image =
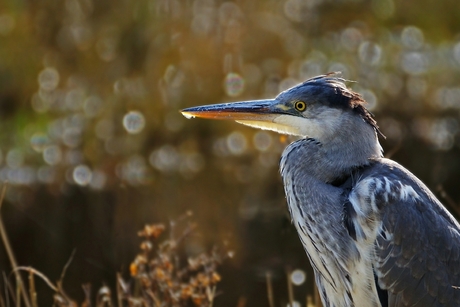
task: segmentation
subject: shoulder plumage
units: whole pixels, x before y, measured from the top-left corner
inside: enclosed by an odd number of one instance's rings
[[[373,266],[380,288],[388,291],[388,299],[391,306],[415,306],[460,306],[460,292],[452,287],[460,283],[460,226],[424,184],[403,167],[389,159],[377,159],[373,164],[361,172],[355,182],[349,196],[348,211],[355,215],[351,219],[349,214],[345,225],[354,236],[353,238],[358,244],[374,239],[375,252]],[[446,301],[451,304],[443,305]]]

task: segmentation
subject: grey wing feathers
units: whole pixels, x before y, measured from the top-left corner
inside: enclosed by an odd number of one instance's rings
[[[453,286],[460,284],[458,248],[460,244],[458,234],[454,235],[446,226],[447,223],[440,218],[438,223],[430,223],[426,215],[433,215],[433,211],[420,212],[409,207],[411,205],[394,203],[385,208],[382,223],[382,233],[377,237],[376,252],[376,260],[374,265],[379,281],[380,287],[389,290],[389,296],[390,306],[460,306],[460,291],[456,290]],[[390,215],[394,218],[386,218]]]
[[[374,269],[378,279],[379,286],[388,291],[388,301],[390,307],[409,306],[460,306],[460,289],[455,288],[460,285],[460,226],[425,186],[413,175],[397,164],[383,158],[370,169],[361,174],[362,180],[373,180],[378,183],[371,185],[374,189],[368,193],[374,195],[368,199],[375,201],[374,207],[378,208],[381,223],[375,246],[375,254]]]

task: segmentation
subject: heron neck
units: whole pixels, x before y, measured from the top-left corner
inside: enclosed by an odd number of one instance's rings
[[[333,174],[349,173],[354,168],[367,165],[374,159],[382,157],[382,148],[378,140],[375,130],[366,123],[361,121],[363,127],[357,127],[357,129],[343,129],[337,132],[334,137],[321,143],[320,149],[318,153],[323,158],[325,170],[328,169],[327,165],[329,165]]]
[[[326,183],[331,183],[344,178],[348,178],[353,171],[357,168],[369,165],[373,159],[382,157],[382,149],[379,143],[375,132],[373,128],[363,122],[365,125],[354,130],[344,129],[338,131],[334,136],[324,140],[318,140],[310,138],[302,139],[291,144],[285,149],[282,159],[282,164],[288,164],[300,168],[300,171],[307,175]],[[356,131],[356,133],[348,133],[351,131]]]

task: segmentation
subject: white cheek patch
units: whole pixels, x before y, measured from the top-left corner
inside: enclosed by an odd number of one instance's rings
[[[301,117],[289,115],[281,115],[273,119],[274,123],[292,128],[295,128],[296,135],[305,137],[307,135],[312,137],[317,134],[313,131],[317,129],[314,124],[313,126],[311,120]]]
[[[239,120],[236,122],[249,126],[261,129],[274,131],[282,134],[297,135],[295,136],[309,137],[321,140],[326,136],[334,135],[335,131],[341,124],[340,116],[344,111],[335,108],[329,109],[324,108],[318,115],[313,118],[308,118],[290,115],[279,115],[275,116],[269,121]]]
[[[286,115],[282,115],[274,118],[273,122],[286,126],[293,126],[297,128],[297,135],[302,136],[307,136],[319,140],[323,140],[325,137],[334,135],[337,130],[342,124],[342,120],[341,115],[343,114],[343,110],[332,108],[324,108],[314,116],[310,118],[301,117]]]
[[[298,128],[273,122],[256,121],[246,120],[236,120],[238,123],[252,127],[261,129],[266,130],[274,131],[283,134],[302,136],[299,132]]]

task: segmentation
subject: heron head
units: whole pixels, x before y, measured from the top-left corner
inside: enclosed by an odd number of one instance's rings
[[[361,95],[352,91],[346,87],[344,79],[337,77],[335,73],[315,77],[282,92],[274,99],[257,100],[218,104],[194,107],[181,110],[182,114],[188,118],[197,117],[215,119],[225,119],[234,120],[243,124],[280,133],[314,138],[320,141],[325,141],[339,134],[343,134],[343,128],[348,122],[357,121],[367,123],[372,131],[382,135],[372,115],[364,106],[365,102]]]

